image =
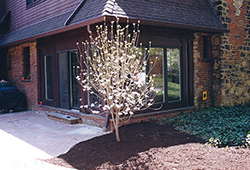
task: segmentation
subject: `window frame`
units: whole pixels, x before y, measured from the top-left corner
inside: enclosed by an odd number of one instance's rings
[[[28,4],[28,0],[26,0],[26,9],[28,9],[41,3],[45,1],[47,0],[29,0],[32,2]]]
[[[44,96],[46,101],[54,102],[52,101],[54,101],[54,91],[53,86],[54,88],[53,79],[54,75],[53,74],[53,55],[49,54],[45,54],[43,58],[44,66]],[[48,56],[52,57],[51,58],[52,64],[52,75],[51,73],[52,79],[52,98],[48,98],[48,94],[47,81],[47,68],[46,61]]]
[[[163,65],[163,86],[164,92],[163,101],[161,102],[155,102],[154,105],[165,105],[177,103],[181,103],[183,98],[183,91],[182,86],[183,78],[182,63],[182,59],[181,55],[182,51],[181,47],[173,46],[163,46],[159,45],[161,46],[155,46],[147,47],[149,46],[145,47],[149,49],[152,48],[161,48],[163,51],[163,59],[162,57]],[[180,90],[180,95],[179,100],[169,100],[168,81],[168,70],[167,72],[168,67],[167,62],[168,62],[167,49],[170,49],[168,48],[174,49],[178,49],[179,51],[179,72]],[[149,71],[150,63],[149,58],[147,64],[146,68],[146,72],[148,75]],[[146,51],[146,55],[149,57],[149,55]]]
[[[23,76],[22,80],[24,81],[25,80],[30,80],[31,76],[30,75],[30,47],[28,46],[26,47],[24,47],[23,50],[23,74],[22,78]]]
[[[193,86],[193,53],[192,39],[190,38],[180,38],[178,42],[177,41],[171,44],[165,43],[154,43],[155,45],[148,47],[150,46],[142,46],[146,48],[158,47],[165,48],[164,53],[165,61],[163,65],[167,65],[167,59],[166,52],[167,48],[175,48],[179,49],[179,55],[180,59],[179,63],[180,75],[180,100],[169,101],[167,97],[168,97],[166,93],[168,93],[168,87],[167,83],[165,83],[165,87],[166,91],[165,90],[166,98],[165,103],[154,103],[154,105],[150,108],[142,112],[143,111],[138,111],[137,115],[138,114],[141,115],[146,114],[150,114],[166,112],[168,110],[185,108],[194,106],[194,100],[193,102],[194,97]],[[167,67],[165,66],[164,71],[166,73],[167,71]],[[163,76],[167,76],[167,74],[163,74],[165,75]],[[164,79],[167,80],[167,77]]]

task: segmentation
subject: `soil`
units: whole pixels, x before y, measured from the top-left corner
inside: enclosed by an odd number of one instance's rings
[[[203,140],[197,137],[175,130],[171,124],[161,125],[151,122],[142,122],[120,127],[120,134],[121,142],[116,141],[115,133],[113,133],[98,137],[79,143],[74,146],[66,153],[54,158],[44,161],[70,168],[75,168],[80,170],[97,169],[147,169],[154,170],[158,169],[183,170],[194,170],[217,169],[247,170],[250,166],[250,149],[242,148],[238,147],[222,148],[208,147]]]

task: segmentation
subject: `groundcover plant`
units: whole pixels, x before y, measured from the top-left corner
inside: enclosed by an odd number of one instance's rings
[[[249,141],[250,135],[249,129],[250,131],[250,107],[246,106],[235,106],[233,107],[210,108],[198,111],[195,111],[191,113],[183,113],[175,117],[171,117],[161,120],[161,123],[172,122],[177,129],[202,138],[210,145],[218,147],[233,146],[240,146],[249,147],[250,142]]]

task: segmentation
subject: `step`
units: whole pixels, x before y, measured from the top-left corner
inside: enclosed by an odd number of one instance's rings
[[[66,114],[59,113],[53,112],[49,112],[51,113],[46,113],[47,117],[50,119],[51,119],[67,123],[72,124],[78,124],[82,123],[82,121],[80,117],[70,115]]]

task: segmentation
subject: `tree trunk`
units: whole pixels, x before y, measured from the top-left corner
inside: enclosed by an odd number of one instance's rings
[[[115,125],[116,136],[117,142],[120,142],[119,131],[119,116],[117,115],[116,114],[116,118],[114,126]]]
[[[120,142],[119,131],[119,115],[117,115],[112,112],[109,114],[111,114],[113,125],[115,129],[116,136],[117,142]],[[115,114],[116,117],[114,117]]]
[[[116,135],[117,142],[120,142],[119,132],[119,128],[117,124],[115,127]]]

